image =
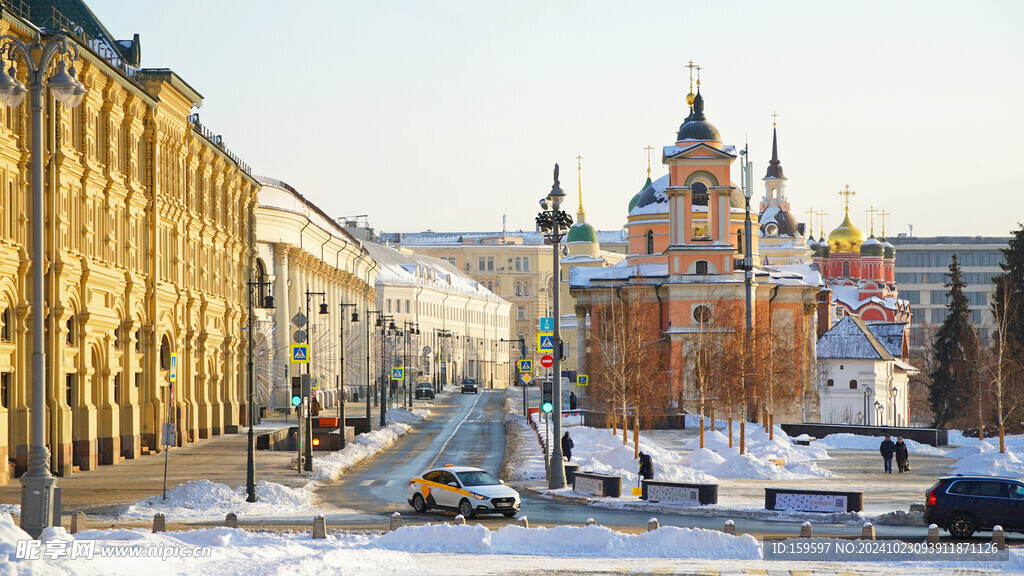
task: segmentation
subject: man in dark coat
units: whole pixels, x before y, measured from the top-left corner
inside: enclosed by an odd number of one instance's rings
[[[908,461],[908,455],[909,457],[908,449],[902,438],[898,436],[895,447],[895,456],[899,473],[903,473],[904,471],[909,470]]]
[[[573,440],[571,439],[568,430],[563,436],[561,440],[561,447],[563,455],[567,461],[571,461],[571,457],[572,449],[574,446]]]
[[[653,479],[653,464],[651,456],[640,451],[639,456],[639,475],[644,479],[649,480]]]
[[[886,435],[879,448],[881,455],[884,460],[884,473],[892,473],[892,460],[896,450],[896,444]]]

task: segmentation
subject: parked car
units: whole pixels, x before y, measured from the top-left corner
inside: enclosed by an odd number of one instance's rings
[[[980,530],[989,530],[998,524],[1008,531],[1024,531],[1024,482],[1012,478],[985,476],[961,476],[943,477],[926,492],[924,519],[926,523],[933,523],[948,530],[954,537],[965,538]]]
[[[478,393],[478,388],[475,379],[469,378],[465,378],[462,382],[461,393]]]
[[[435,399],[435,393],[432,384],[429,382],[422,382],[416,385],[415,392],[415,398],[419,399],[424,398]]]
[[[429,470],[409,481],[407,500],[416,512],[423,513],[433,508],[454,511],[461,514],[468,519],[478,514],[502,514],[507,517],[514,517],[520,509],[521,501],[517,491],[507,486],[485,470],[473,467],[447,465],[443,467]]]

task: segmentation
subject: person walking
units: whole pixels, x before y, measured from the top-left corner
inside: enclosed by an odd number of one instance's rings
[[[899,474],[909,470],[908,457],[909,456],[908,449],[902,438],[898,436],[895,447],[895,455]]]
[[[561,440],[561,446],[563,455],[567,461],[571,461],[572,448],[574,447],[574,443],[570,436],[568,431],[566,431],[563,436]]]
[[[576,410],[577,408],[577,397],[574,392],[571,392],[569,398],[569,406],[570,410]]]
[[[896,449],[896,445],[890,438],[890,436],[885,436],[884,440],[881,443],[879,449],[884,461],[884,473],[892,473],[892,462]]]

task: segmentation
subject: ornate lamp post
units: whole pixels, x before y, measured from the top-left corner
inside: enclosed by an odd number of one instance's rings
[[[898,394],[898,388],[895,386],[893,386],[890,391],[890,396],[892,404],[893,409],[892,416],[892,425],[895,426],[897,425],[897,421],[896,414],[897,416],[896,402],[896,398]]]
[[[371,363],[370,365],[371,356],[370,335],[371,325],[369,321],[370,316],[377,316],[379,319],[380,311],[366,309],[365,312],[367,319],[365,327],[366,342],[366,382],[365,386],[366,418],[366,425],[368,429],[372,429],[372,410],[371,401],[377,396],[371,390]]]
[[[248,422],[249,426],[247,444],[247,479],[246,486],[247,496],[246,501],[251,503],[257,501],[257,496],[255,491],[254,464],[255,443],[254,434],[254,423],[256,416],[254,397],[255,375],[254,369],[253,334],[255,330],[254,309],[255,305],[253,294],[254,289],[271,286],[272,282],[259,280],[247,282],[248,290],[248,388],[247,394],[248,398]],[[268,293],[261,298],[259,304],[266,309],[274,309],[273,296]]]
[[[884,409],[883,405],[879,402],[875,400],[874,406],[877,414],[876,421],[876,425],[882,425],[883,413]]]
[[[357,304],[353,303],[340,303],[341,310],[340,327],[341,337],[339,387],[339,397],[338,410],[340,442],[340,448],[344,449],[346,445],[345,426],[345,404],[346,398],[345,375],[345,346],[346,342],[345,337],[345,307],[352,307],[351,323],[359,323],[359,316],[356,310]]]
[[[375,325],[381,329],[381,377],[380,400],[380,428],[386,427],[386,416],[388,391],[390,383],[387,375],[388,362],[386,361],[387,351],[387,336],[398,331],[393,318],[395,317],[378,312]]]
[[[553,338],[556,348],[553,355],[553,429],[554,441],[552,445],[551,464],[549,468],[549,489],[559,489],[565,487],[565,475],[560,442],[561,436],[561,382],[560,367],[561,351],[559,305],[559,244],[564,234],[572,224],[572,218],[565,212],[560,210],[560,206],[566,195],[559,185],[559,166],[555,163],[552,189],[546,197],[539,200],[542,210],[535,219],[538,227],[552,244],[553,262],[553,311],[554,323]]]
[[[869,412],[870,414],[869,404],[872,391],[871,387],[865,387],[864,394],[864,409],[863,416],[864,420],[863,423],[865,426],[869,425]]]
[[[310,317],[308,327],[309,332],[307,340],[310,344],[308,359],[310,361],[306,363],[306,373],[307,377],[310,381],[310,397],[304,398],[305,402],[305,423],[306,427],[305,440],[305,459],[304,470],[307,472],[313,472],[312,451],[312,399],[315,393],[312,389],[312,378],[311,373],[312,355],[312,342],[313,328]],[[306,308],[307,316],[310,316],[311,296],[321,296],[321,301],[319,311],[320,316],[329,314],[328,306],[325,301],[326,297],[326,292],[312,292],[307,288],[305,292],[306,300]]]
[[[30,305],[32,315],[31,336],[32,334],[30,445],[27,472],[21,477],[22,489],[21,527],[35,539],[44,529],[52,525],[55,481],[49,470],[50,454],[45,441],[46,396],[45,391],[44,305],[44,206],[43,151],[45,97],[44,88],[49,88],[54,98],[72,109],[82,102],[88,90],[75,78],[75,67],[67,68],[67,64],[78,60],[78,48],[63,35],[50,36],[46,41],[37,33],[33,43],[28,44],[11,35],[0,36],[0,60],[11,60],[11,65],[6,74],[0,69],[0,101],[10,107],[18,106],[26,94],[30,94],[31,110],[31,154],[32,174],[31,257],[32,291]],[[26,65],[28,88],[18,80],[14,62],[20,54]],[[57,70],[48,80],[44,77],[56,57]]]

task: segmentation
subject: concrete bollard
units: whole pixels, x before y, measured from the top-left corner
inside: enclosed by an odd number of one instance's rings
[[[166,532],[166,524],[165,515],[162,513],[157,513],[154,515],[152,531],[154,533],[162,532]]]
[[[936,524],[932,524],[928,527],[927,544],[938,544],[940,540],[939,539],[939,529]]]
[[[862,533],[861,538],[867,540],[876,540],[875,530],[873,524],[869,522],[863,524],[862,529]]]
[[[529,524],[528,517],[524,515],[524,516],[519,517],[517,520],[516,525],[520,526],[524,528],[529,528]]]
[[[72,516],[70,533],[75,534],[86,529],[87,529],[87,518],[85,513],[81,511],[76,511]]]
[[[660,524],[658,518],[650,518],[647,524],[647,530],[648,532],[660,529]]]
[[[326,523],[324,515],[317,515],[314,519],[313,528],[312,539],[326,539]]]
[[[1002,526],[998,525],[993,527],[992,534],[992,543],[996,549],[1001,551],[1007,549],[1004,530]]]
[[[808,538],[812,537],[812,531],[811,524],[808,520],[802,523],[799,538]]]
[[[225,518],[225,524],[224,522],[225,527],[232,528],[238,528],[237,514],[233,513],[228,513]]]
[[[455,516],[454,520],[454,524],[457,525],[466,525],[466,521],[465,517],[461,514],[459,514]]]
[[[592,526],[597,525],[596,520],[592,518],[588,518],[586,521],[585,525],[588,526]]]
[[[723,533],[735,536],[736,532],[735,522],[730,519],[725,522],[723,530]]]
[[[403,526],[403,520],[401,514],[398,512],[394,512],[390,519],[389,527],[388,531],[394,531]]]

